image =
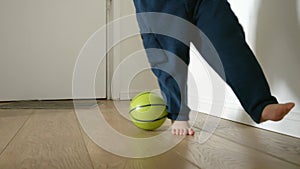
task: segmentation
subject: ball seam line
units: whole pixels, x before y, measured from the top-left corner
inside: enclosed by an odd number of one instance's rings
[[[144,105],[138,106],[130,110],[129,113],[130,113],[135,110],[137,109],[146,107],[151,106],[168,106],[165,104],[148,104]]]

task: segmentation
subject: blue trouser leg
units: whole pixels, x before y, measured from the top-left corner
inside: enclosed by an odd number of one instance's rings
[[[189,112],[190,110],[187,105],[187,68],[189,61],[189,47],[181,42],[170,37],[158,34],[152,33],[148,33],[146,34],[142,34],[143,42],[147,55],[149,61],[152,67],[152,70],[158,80],[161,91],[168,106],[168,117],[173,120],[189,120]],[[183,10],[177,10],[178,6],[182,7],[184,5],[184,1],[180,0],[134,0],[135,5],[137,13],[146,12],[162,12],[179,16],[183,18],[187,18],[187,13]],[[150,29],[155,25],[148,24],[147,20],[137,17],[141,30],[146,29]],[[152,50],[154,49],[162,49],[160,50]]]
[[[230,86],[233,90],[244,108],[255,122],[259,122],[263,108],[268,104],[277,103],[276,98],[271,95],[269,87],[264,75],[254,55],[246,43],[243,30],[237,19],[226,0],[162,0],[158,1],[154,0],[134,0],[137,12],[161,12],[175,15],[187,20],[198,27],[207,36],[218,53],[225,72],[225,76],[223,76],[218,64],[214,64],[210,56],[205,54],[202,50],[201,44],[195,43],[197,48],[203,56],[212,67]],[[152,52],[147,49],[153,48],[162,49],[171,52],[183,60],[187,65],[189,61],[189,57],[188,53],[189,47],[171,38],[156,34],[142,34],[144,46],[146,50],[149,61],[152,66],[154,74],[157,76],[161,89],[163,92],[168,105],[171,119],[175,119],[179,112],[183,112],[178,119],[184,120],[188,119],[188,109],[186,103],[186,68],[181,68],[185,71],[178,71],[176,64],[170,64],[174,58],[169,54],[165,52]],[[147,20],[142,21],[143,26],[141,26],[141,20],[138,19],[141,29],[146,26],[151,29],[151,25],[147,25]],[[172,73],[164,73],[164,68]],[[180,31],[180,29],[176,28],[175,29]],[[162,69],[157,69],[159,67]]]
[[[278,103],[275,97],[272,96],[267,82],[262,70],[253,53],[246,42],[244,32],[236,17],[232,11],[227,0],[202,0],[200,5],[194,10],[195,24],[209,39],[218,53],[222,63],[225,73],[226,82],[233,90],[245,110],[255,122],[260,123],[261,114],[265,106],[272,103]],[[212,66],[218,73],[218,68]],[[203,55],[204,59],[205,55]]]

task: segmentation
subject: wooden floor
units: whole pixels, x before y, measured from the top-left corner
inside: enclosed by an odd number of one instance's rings
[[[175,147],[168,151],[159,155],[152,157],[140,159],[126,158],[113,154],[102,149],[94,143],[84,132],[79,123],[74,110],[71,108],[66,108],[59,106],[31,108],[30,107],[10,106],[11,103],[0,103],[0,169],[93,169],[191,169],[222,169],[300,169],[300,139],[287,136],[263,130],[232,122],[224,120],[221,120],[213,134],[205,143],[200,143],[193,137],[189,136],[184,138],[184,140]],[[142,131],[136,128],[133,124],[118,113],[112,101],[98,101],[99,107],[103,110],[103,114],[114,129],[125,135],[133,135],[133,133],[142,133],[143,137],[147,137],[162,132],[164,127],[168,129],[169,121],[161,129],[152,132]],[[207,116],[198,112],[197,121],[194,128],[197,132],[201,132],[201,128]],[[124,112],[127,108],[128,102],[121,102],[124,106]],[[179,137],[173,136],[170,133],[170,137]]]

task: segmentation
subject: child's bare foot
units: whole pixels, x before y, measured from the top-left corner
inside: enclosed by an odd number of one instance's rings
[[[293,103],[288,103],[284,104],[273,104],[267,105],[264,109],[262,113],[261,120],[260,122],[264,122],[268,120],[275,121],[280,121],[285,115],[289,113],[289,111],[296,105]]]
[[[187,135],[194,135],[194,131],[190,126],[188,122],[189,121],[173,121],[172,119],[172,134],[175,135],[182,135],[180,136]]]

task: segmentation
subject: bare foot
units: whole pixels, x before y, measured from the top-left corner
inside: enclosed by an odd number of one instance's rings
[[[188,122],[189,121],[173,121],[172,119],[172,134],[175,135],[182,135],[180,136],[187,135],[194,135],[194,131],[190,126]]]
[[[289,113],[289,111],[296,105],[293,103],[288,103],[284,104],[273,104],[267,105],[264,109],[262,113],[261,120],[260,122],[264,122],[268,120],[275,121],[280,121],[285,115]]]

